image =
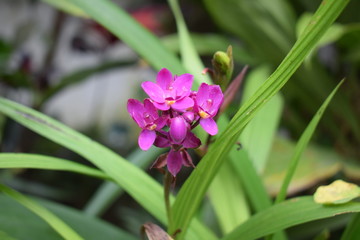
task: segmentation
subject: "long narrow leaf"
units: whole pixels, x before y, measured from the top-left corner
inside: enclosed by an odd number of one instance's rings
[[[341,240],[350,240],[355,239],[360,236],[360,213],[358,213],[354,215],[352,220],[351,221],[348,225],[343,234],[341,238]]]
[[[327,206],[315,203],[311,196],[307,196],[288,200],[273,206],[255,215],[232,232],[220,240],[253,240],[292,226],[311,221],[330,217],[341,214],[356,212],[360,212],[360,203],[356,202],[349,203],[347,204]],[[269,221],[264,221],[266,219]]]
[[[66,160],[58,158],[40,155],[34,154],[7,153],[0,153],[0,168],[28,168],[39,169],[54,170],[69,171],[82,174],[104,179],[110,179],[107,175],[100,171],[96,169]]]
[[[161,185],[138,168],[107,148],[93,141],[87,137],[56,121],[47,116],[36,111],[6,99],[0,98],[0,111],[11,118],[43,136],[77,153],[90,161],[118,184],[148,211],[160,221],[165,224],[167,223],[163,198],[163,191]],[[189,238],[198,239],[216,239],[212,232],[195,220],[192,225],[191,230],[189,233]]]
[[[181,74],[187,72],[181,64],[177,57],[163,46],[158,38],[157,38],[132,18],[127,13],[114,3],[108,0],[69,0],[89,16],[101,24],[118,37],[138,53],[142,57],[148,61],[155,69],[159,70],[164,67],[177,74]]]
[[[174,15],[176,21],[180,44],[180,51],[182,59],[183,64],[187,70],[191,72],[195,76],[195,80],[196,80],[199,86],[201,82],[211,83],[209,78],[208,75],[203,75],[201,74],[205,66],[203,65],[192,41],[188,30],[186,26],[185,21],[182,14],[177,0],[168,0],[170,6]]]
[[[82,240],[83,238],[81,237],[73,230],[60,219],[52,213],[45,208],[33,201],[18,192],[14,190],[9,188],[2,184],[0,184],[0,191],[1,191],[9,196],[36,214],[44,220],[56,231],[65,239],[70,240]]]
[[[258,173],[263,173],[273,142],[274,137],[276,134],[282,111],[283,105],[283,99],[279,92],[264,106],[246,127],[240,137],[240,141],[243,147],[247,152]],[[249,99],[267,78],[270,74],[270,68],[264,65],[256,68],[248,76],[244,90],[243,97],[243,102]]]
[[[343,82],[344,80],[339,83],[327,98],[317,112],[303,133],[298,142],[295,149],[293,157],[291,158],[287,173],[281,187],[280,191],[277,196],[275,203],[278,203],[282,201],[286,198],[287,190],[291,180],[295,172],[301,156],[309,142],[325,110],[333,97]]]
[[[249,100],[244,104],[233,118],[227,128],[217,139],[217,140],[182,187],[174,204],[173,209],[173,216],[174,224],[169,228],[172,232],[180,228],[182,231],[178,239],[183,239],[185,233],[208,187],[228,153],[248,122],[253,118],[255,113],[273,96],[281,89],[300,65],[319,39],[344,8],[349,1],[337,0],[327,0],[322,4],[314,15],[311,23],[306,29],[304,33],[277,69]]]
[[[91,199],[89,200],[84,209],[85,213],[92,216],[98,216],[102,214],[125,190],[113,182],[104,182],[99,188]],[[144,169],[149,165],[151,161],[161,154],[165,150],[158,148],[152,148],[145,152],[140,149],[135,151],[128,156],[128,160],[133,164],[137,166],[142,169]]]
[[[242,223],[250,217],[250,211],[248,206],[247,201],[241,182],[238,177],[236,172],[230,162],[230,161],[223,164],[213,181],[209,188],[208,195],[212,204],[218,220],[221,229],[224,234],[228,233],[240,224]]]

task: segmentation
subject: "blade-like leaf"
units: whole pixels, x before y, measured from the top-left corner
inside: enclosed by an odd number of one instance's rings
[[[353,218],[349,224],[348,225],[343,234],[341,238],[341,240],[350,240],[355,239],[360,236],[360,213],[357,213],[357,214],[353,216]]]
[[[97,22],[101,24],[128,45],[152,65],[155,69],[159,70],[162,68],[167,68],[173,73],[178,74],[182,74],[186,72],[185,68],[181,64],[177,57],[163,46],[158,38],[157,38],[137,22],[128,14],[114,3],[108,0],[69,0]]]
[[[253,240],[292,226],[311,221],[330,217],[341,214],[356,212],[360,212],[360,202],[354,202],[341,205],[327,206],[314,203],[312,196],[307,196],[288,200],[273,206],[255,215],[232,232],[223,238],[221,240]],[[264,221],[266,219],[269,221]]]
[[[179,228],[183,231],[179,234],[179,239],[182,239],[208,187],[231,148],[246,125],[254,116],[257,111],[278,92],[300,65],[306,56],[311,50],[319,39],[344,8],[349,1],[337,0],[327,0],[322,4],[314,15],[311,24],[306,28],[304,33],[277,69],[261,87],[257,91],[239,110],[233,118],[227,128],[217,139],[214,145],[212,146],[182,187],[173,206],[173,217],[174,223],[169,230],[174,231]]]
[[[113,182],[104,182],[98,189],[94,195],[87,203],[84,209],[84,212],[89,215],[98,216],[102,214],[108,207],[112,205],[116,200],[125,190]],[[152,160],[157,158],[164,150],[160,148],[152,148],[145,152],[140,149],[135,151],[128,156],[128,160],[132,163],[139,167],[139,168],[144,169],[148,166]]]
[[[208,76],[201,74],[204,68],[203,63],[202,63],[191,39],[189,32],[187,28],[177,0],[168,0],[170,6],[174,15],[176,21],[178,33],[179,34],[180,50],[181,55],[183,64],[188,71],[193,74],[198,84],[199,86],[201,82],[207,82],[209,85],[211,82]]]
[[[70,14],[77,16],[83,17],[87,17],[87,14],[83,11],[77,7],[68,0],[56,1],[58,0],[42,0],[45,2]]]
[[[12,199],[3,194],[0,194],[0,225],[1,230],[18,240],[28,239],[45,240],[60,240],[64,239],[44,221],[42,219],[26,208],[20,205]],[[85,240],[97,240],[101,239],[112,240],[134,240],[138,239],[126,232],[102,220],[84,215],[81,211],[64,206],[60,204],[36,198],[32,200],[40,204],[55,214],[82,236]],[[2,236],[0,233],[0,239],[3,240]]]
[[[163,199],[163,191],[161,185],[141,170],[118,155],[107,148],[93,141],[85,136],[54,120],[47,116],[36,111],[6,99],[0,98],[0,111],[11,118],[43,136],[77,153],[90,161],[116,182],[148,211],[164,224],[166,224],[166,217]],[[192,229],[189,233],[189,238],[200,239],[214,239],[215,237],[207,228],[195,220],[191,227]]]
[[[263,173],[273,141],[275,135],[278,127],[283,106],[283,99],[279,92],[262,108],[254,118],[246,127],[240,137],[240,141],[242,146],[247,152],[258,173]],[[249,99],[267,78],[270,74],[270,68],[267,66],[262,66],[253,70],[249,75],[246,82],[244,90],[243,102]]]
[[[2,184],[0,184],[0,191],[1,191],[9,196],[33,212],[44,220],[56,231],[65,239],[72,240],[81,240],[84,239],[80,236],[72,229],[60,219],[52,213],[45,208],[33,201],[18,192],[14,190],[9,188]]]
[[[250,217],[250,212],[242,185],[239,179],[230,162],[226,162],[220,169],[209,188],[208,194],[216,215],[223,234],[229,233],[231,231],[237,226],[246,220]]]
[[[287,173],[279,193],[274,203],[278,203],[282,201],[286,198],[287,190],[291,180],[293,177],[302,154],[303,153],[311,138],[324,112],[333,97],[343,82],[344,80],[339,83],[327,98],[317,112],[300,138],[296,146],[293,157],[291,158]]]
[[[58,158],[40,155],[34,154],[7,153],[0,153],[0,168],[28,168],[41,169],[54,170],[69,171],[82,174],[104,179],[110,179],[107,175],[100,171],[96,169],[66,160]]]

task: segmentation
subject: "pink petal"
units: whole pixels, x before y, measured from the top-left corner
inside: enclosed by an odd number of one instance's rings
[[[155,168],[161,168],[165,166],[166,164],[167,157],[168,153],[163,153],[165,154],[161,154],[151,166],[150,169]]]
[[[188,97],[186,97],[180,100],[178,100],[173,104],[171,106],[172,108],[176,110],[183,111],[187,109],[192,108],[194,106],[194,102],[192,98]]]
[[[200,124],[207,133],[211,135],[216,135],[218,131],[218,128],[216,122],[211,118],[205,118],[207,119],[202,118],[201,120],[200,118]]]
[[[138,139],[138,143],[141,149],[145,151],[149,149],[153,144],[155,140],[156,136],[156,135],[155,131],[147,130],[148,129],[143,129],[140,134]]]
[[[155,124],[157,125],[156,130],[160,130],[166,125],[168,118],[163,116],[155,120]]]
[[[181,142],[183,142],[187,134],[187,133],[189,126],[187,122],[181,117],[176,117],[172,119],[171,120],[170,129],[169,131],[171,138],[175,144],[181,144]]]
[[[192,159],[188,152],[185,149],[181,150],[181,151],[183,163],[184,166],[191,167],[195,168],[194,163],[193,165]]]
[[[187,134],[187,135],[185,139],[182,144],[184,146],[182,147],[189,148],[196,148],[200,146],[201,144],[201,140],[195,136],[195,134],[189,131]]]
[[[212,105],[210,109],[209,108],[209,112],[212,116],[216,115],[216,114],[222,103],[224,99],[224,96],[220,87],[221,86],[215,85],[211,85],[210,88],[209,95],[209,99],[213,100],[212,101]]]
[[[156,102],[160,103],[164,103],[165,101],[164,92],[162,88],[158,85],[152,82],[148,81],[144,82],[141,85],[144,91],[147,93],[150,98]]]
[[[166,90],[170,88],[172,86],[173,80],[172,74],[168,69],[164,68],[159,71],[159,72],[156,79],[156,83],[164,90]]]
[[[198,91],[196,95],[196,102],[198,106],[200,106],[204,103],[206,102],[209,97],[209,85],[205,83],[202,83],[200,86]]]
[[[182,166],[182,156],[180,152],[181,151],[177,151],[171,150],[170,151],[168,155],[167,162],[167,166],[170,173],[175,177],[180,170]]]
[[[157,119],[159,116],[156,108],[153,104],[149,99],[145,99],[144,102],[144,107],[147,113],[148,113],[155,119]]]
[[[185,97],[190,95],[192,85],[193,81],[193,75],[189,74],[183,74],[175,79],[173,86],[176,92],[176,96],[179,97]]]
[[[188,111],[190,112],[186,112],[182,115],[184,119],[190,123],[192,123],[194,121],[195,117],[195,115],[193,111]]]
[[[158,135],[155,140],[154,143],[155,146],[160,148],[164,148],[172,146],[171,145],[170,140],[166,137],[165,137],[162,135]],[[164,135],[167,135],[167,133],[163,132]]]
[[[136,99],[129,99],[127,105],[127,109],[130,115],[139,126],[139,127],[143,128],[146,124],[146,123],[143,118],[143,114],[145,110],[144,107],[140,101]]]
[[[170,106],[166,103],[165,102],[161,103],[153,102],[153,105],[159,110],[165,111],[170,109]]]

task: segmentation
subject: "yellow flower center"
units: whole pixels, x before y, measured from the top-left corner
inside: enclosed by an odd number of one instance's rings
[[[205,119],[210,117],[210,114],[206,113],[206,112],[201,110],[200,112],[199,110],[199,114],[201,118],[205,118]]]
[[[155,130],[157,126],[156,124],[152,124],[152,125],[146,128],[149,130]]]
[[[175,100],[166,100],[166,103],[169,105],[171,105],[175,103]]]

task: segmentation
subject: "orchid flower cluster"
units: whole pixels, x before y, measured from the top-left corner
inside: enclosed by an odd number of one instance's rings
[[[138,144],[142,150],[147,150],[153,145],[162,148],[170,147],[170,152],[160,155],[152,167],[161,168],[166,165],[170,173],[175,177],[180,170],[182,165],[194,167],[192,160],[187,151],[190,148],[196,148],[201,145],[201,141],[191,130],[200,125],[208,134],[213,135],[217,134],[218,128],[214,119],[223,101],[224,97],[220,87],[216,85],[201,84],[198,91],[191,91],[193,80],[193,75],[189,74],[185,74],[178,76],[173,76],[171,72],[164,68],[157,74],[156,83],[148,81],[142,83],[142,88],[149,97],[142,102],[136,99],[129,99],[127,105],[127,109],[130,115],[142,130],[138,139]]]

